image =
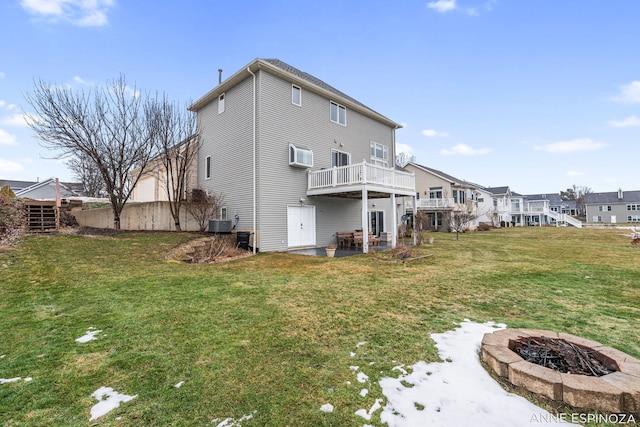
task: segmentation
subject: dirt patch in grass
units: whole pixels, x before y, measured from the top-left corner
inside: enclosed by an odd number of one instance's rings
[[[177,246],[168,252],[166,260],[203,264],[201,263],[215,263],[226,262],[252,256],[254,252],[243,250],[234,245],[235,236],[226,236],[223,238],[217,235],[213,235],[194,239]]]

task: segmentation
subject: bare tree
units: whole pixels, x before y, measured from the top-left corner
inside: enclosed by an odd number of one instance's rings
[[[67,162],[67,166],[73,173],[75,178],[82,184],[84,194],[89,197],[101,197],[106,194],[105,185],[100,171],[92,160],[88,158],[83,154],[73,157]]]
[[[471,201],[467,202],[458,204],[457,208],[451,214],[449,218],[449,223],[452,230],[456,232],[456,240],[459,240],[459,233],[465,231],[478,217],[475,207]]]
[[[578,186],[574,184],[571,189],[570,187],[565,191],[561,191],[560,194],[561,200],[566,201],[571,201],[571,200],[576,202],[576,208],[578,215],[582,215],[585,213],[586,205],[586,198],[588,195],[593,193],[592,189],[586,186]]]
[[[410,155],[406,153],[398,153],[396,156],[395,162],[397,166],[403,167],[410,162],[414,162],[416,161],[416,157],[414,155]]]
[[[192,198],[186,206],[188,211],[194,219],[198,222],[201,232],[205,231],[207,227],[209,219],[218,217],[220,213],[221,209],[224,204],[224,195],[219,193],[207,194],[204,190],[198,189],[194,189],[192,192]]]
[[[102,177],[114,216],[114,228],[120,229],[120,215],[136,183],[145,172],[147,164],[156,153],[148,124],[145,103],[136,89],[128,86],[123,75],[105,85],[93,88],[86,92],[82,90],[76,91],[67,86],[55,86],[40,80],[35,82],[33,92],[26,95],[27,101],[35,112],[27,115],[27,122],[46,147],[58,152],[57,158],[78,157],[82,156],[93,163]]]
[[[159,153],[157,159],[159,163],[167,198],[176,230],[181,232],[180,215],[181,208],[186,201],[192,176],[193,167],[197,161],[198,151],[201,145],[201,140],[195,114],[187,110],[186,105],[182,108],[177,104],[170,101],[164,95],[150,103],[148,110],[154,143],[158,147]]]

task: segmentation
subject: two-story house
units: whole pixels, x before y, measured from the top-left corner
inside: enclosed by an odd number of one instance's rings
[[[203,142],[199,151],[198,186],[203,190],[223,194],[225,202],[222,215],[236,220],[237,230],[250,231],[252,239],[251,246],[264,251],[280,251],[304,247],[321,247],[336,243],[337,231],[362,230],[364,235],[363,252],[368,250],[368,232],[371,226],[370,200],[378,198],[390,199],[391,206],[395,206],[397,196],[413,197],[415,193],[414,175],[394,169],[395,147],[395,132],[400,125],[315,77],[276,59],[256,59],[225,80],[190,106],[190,110],[197,112]],[[393,234],[392,242],[396,241],[397,215],[387,215],[385,228]]]
[[[443,230],[448,231],[450,227],[450,222],[452,215],[459,211],[478,216],[477,203],[477,192],[478,186],[469,182],[454,177],[441,171],[412,162],[408,162],[404,167],[405,170],[414,174],[416,181],[416,212],[421,212],[426,215],[426,228],[435,231]],[[407,200],[405,209],[413,211],[413,201]],[[476,228],[478,223],[477,218],[468,223],[470,228]]]
[[[640,222],[640,191],[624,191],[620,189],[616,192],[592,193],[587,195],[585,201],[587,223],[607,223],[611,224],[622,223],[635,223]]]

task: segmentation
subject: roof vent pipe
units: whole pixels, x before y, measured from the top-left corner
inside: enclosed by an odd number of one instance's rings
[[[223,70],[222,69],[218,69],[219,79],[218,84],[221,84],[222,80],[222,74]]]

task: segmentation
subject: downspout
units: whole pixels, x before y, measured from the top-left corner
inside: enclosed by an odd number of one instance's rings
[[[252,144],[253,168],[253,211],[252,215],[253,241],[253,253],[256,254],[257,234],[257,186],[256,181],[257,171],[256,140],[256,75],[247,66],[247,70],[253,77],[253,107]]]

